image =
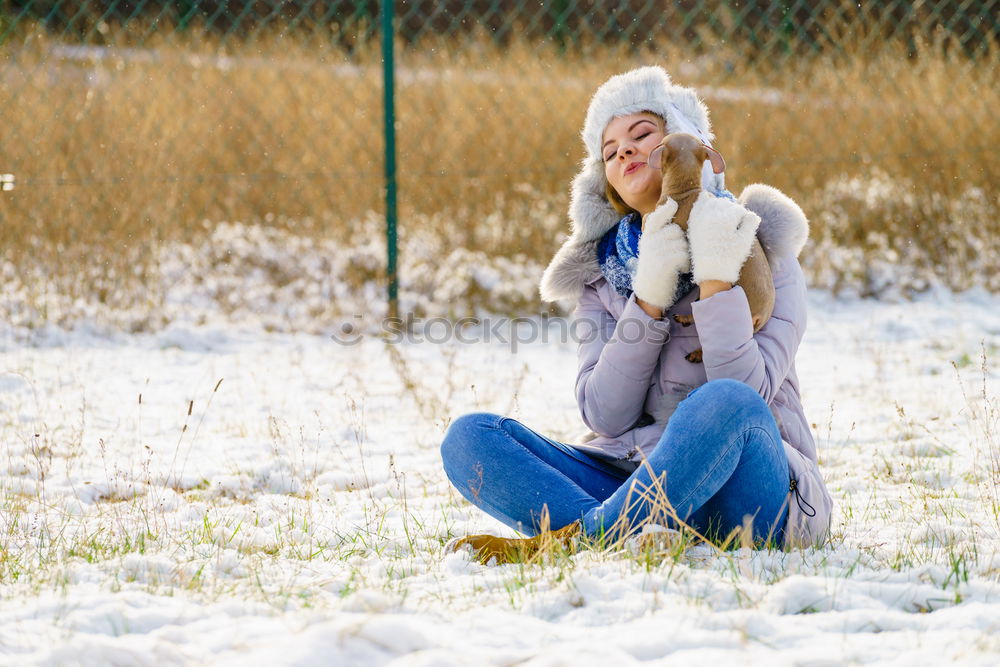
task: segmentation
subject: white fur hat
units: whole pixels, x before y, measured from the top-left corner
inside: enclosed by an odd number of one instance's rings
[[[674,85],[663,67],[646,66],[613,76],[598,88],[591,100],[582,132],[582,137],[588,153],[581,170],[572,183],[569,211],[572,235],[558,252],[544,273],[540,285],[540,294],[545,301],[576,300],[582,292],[584,282],[599,269],[596,259],[595,244],[621,217],[614,209],[604,193],[607,184],[601,150],[601,142],[605,128],[616,117],[644,111],[655,113],[665,120],[668,132],[688,132],[708,143],[713,139],[706,108],[693,89]],[[705,179],[715,179],[721,188],[721,177],[714,176],[706,162]]]
[[[709,143],[713,137],[710,128],[707,109],[697,96],[693,89],[673,85],[668,74],[661,66],[646,66],[613,76],[598,88],[591,100],[582,132],[589,160],[603,163],[601,149],[603,132],[614,118],[643,111],[653,112],[665,120],[669,132],[689,132]]]

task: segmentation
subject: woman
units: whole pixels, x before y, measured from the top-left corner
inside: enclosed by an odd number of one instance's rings
[[[576,392],[582,418],[592,433],[573,445],[556,442],[511,419],[486,413],[468,414],[453,422],[442,444],[443,468],[462,495],[502,522],[534,537],[520,540],[475,535],[457,541],[455,548],[470,544],[481,560],[507,561],[536,549],[550,529],[562,541],[575,534],[625,536],[651,521],[677,528],[683,523],[711,539],[724,540],[749,523],[754,543],[792,546],[820,543],[829,531],[832,502],[818,470],[815,445],[801,406],[793,359],[806,325],[805,281],[796,258],[807,236],[807,221],[797,205],[772,187],[749,186],[736,203],[706,162],[703,189],[690,213],[687,235],[671,221],[677,205],[669,198],[659,207],[661,174],[645,163],[667,132],[684,131],[711,142],[707,111],[693,90],[674,86],[662,67],[643,67],[611,78],[597,90],[590,104],[582,133],[588,154],[573,184],[570,211],[573,233],[546,270],[540,287],[543,299],[576,301],[574,330],[581,334]],[[744,292],[735,283],[756,232],[772,267],[776,292],[774,312],[756,334]],[[694,314],[695,326],[682,327],[673,316]],[[685,356],[701,347],[704,363],[691,363]]]

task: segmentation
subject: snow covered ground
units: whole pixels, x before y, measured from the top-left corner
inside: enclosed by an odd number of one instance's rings
[[[48,330],[27,341],[9,332],[0,343],[0,664],[247,664],[540,665],[742,663],[752,664],[937,663],[994,664],[1000,659],[1000,414],[996,360],[1000,354],[1000,298],[977,292],[896,303],[840,299],[814,291],[798,368],[826,476],[837,503],[832,541],[823,549],[789,553],[737,551],[719,556],[702,545],[657,563],[626,552],[586,552],[543,565],[486,567],[442,549],[449,536],[482,531],[509,532],[452,492],[439,464],[437,447],[450,420],[470,410],[506,413],[556,438],[570,438],[580,430],[573,394],[575,346],[556,337],[519,345],[469,334],[477,343],[384,342],[371,336],[343,346],[326,335],[263,333],[257,328],[207,323],[130,336]]]

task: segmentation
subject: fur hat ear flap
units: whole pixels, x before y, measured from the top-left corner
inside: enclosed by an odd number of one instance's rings
[[[606,198],[605,191],[607,184],[604,167],[602,163],[584,159],[581,170],[572,183],[569,209],[568,211],[572,227],[572,240],[578,243],[599,239],[620,220],[621,215],[617,213]]]
[[[548,302],[563,300],[578,301],[586,283],[600,274],[600,267],[597,261],[596,250],[597,243],[607,231],[617,224],[620,218],[606,198],[605,191],[607,183],[602,163],[585,159],[580,172],[574,179],[571,187],[569,213],[572,234],[555,255],[543,274],[539,287],[541,298]]]

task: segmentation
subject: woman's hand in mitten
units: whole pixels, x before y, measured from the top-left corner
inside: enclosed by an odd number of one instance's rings
[[[673,199],[668,200],[646,216],[638,246],[638,264],[633,284],[633,290],[638,298],[657,308],[665,309],[673,305],[679,274],[690,270],[690,261],[688,243],[683,230],[672,221],[678,205]]]
[[[742,266],[750,254],[760,221],[759,216],[733,201],[702,192],[694,204],[689,217],[688,232],[694,283],[699,284],[708,280],[716,280],[733,284],[738,280]]]

